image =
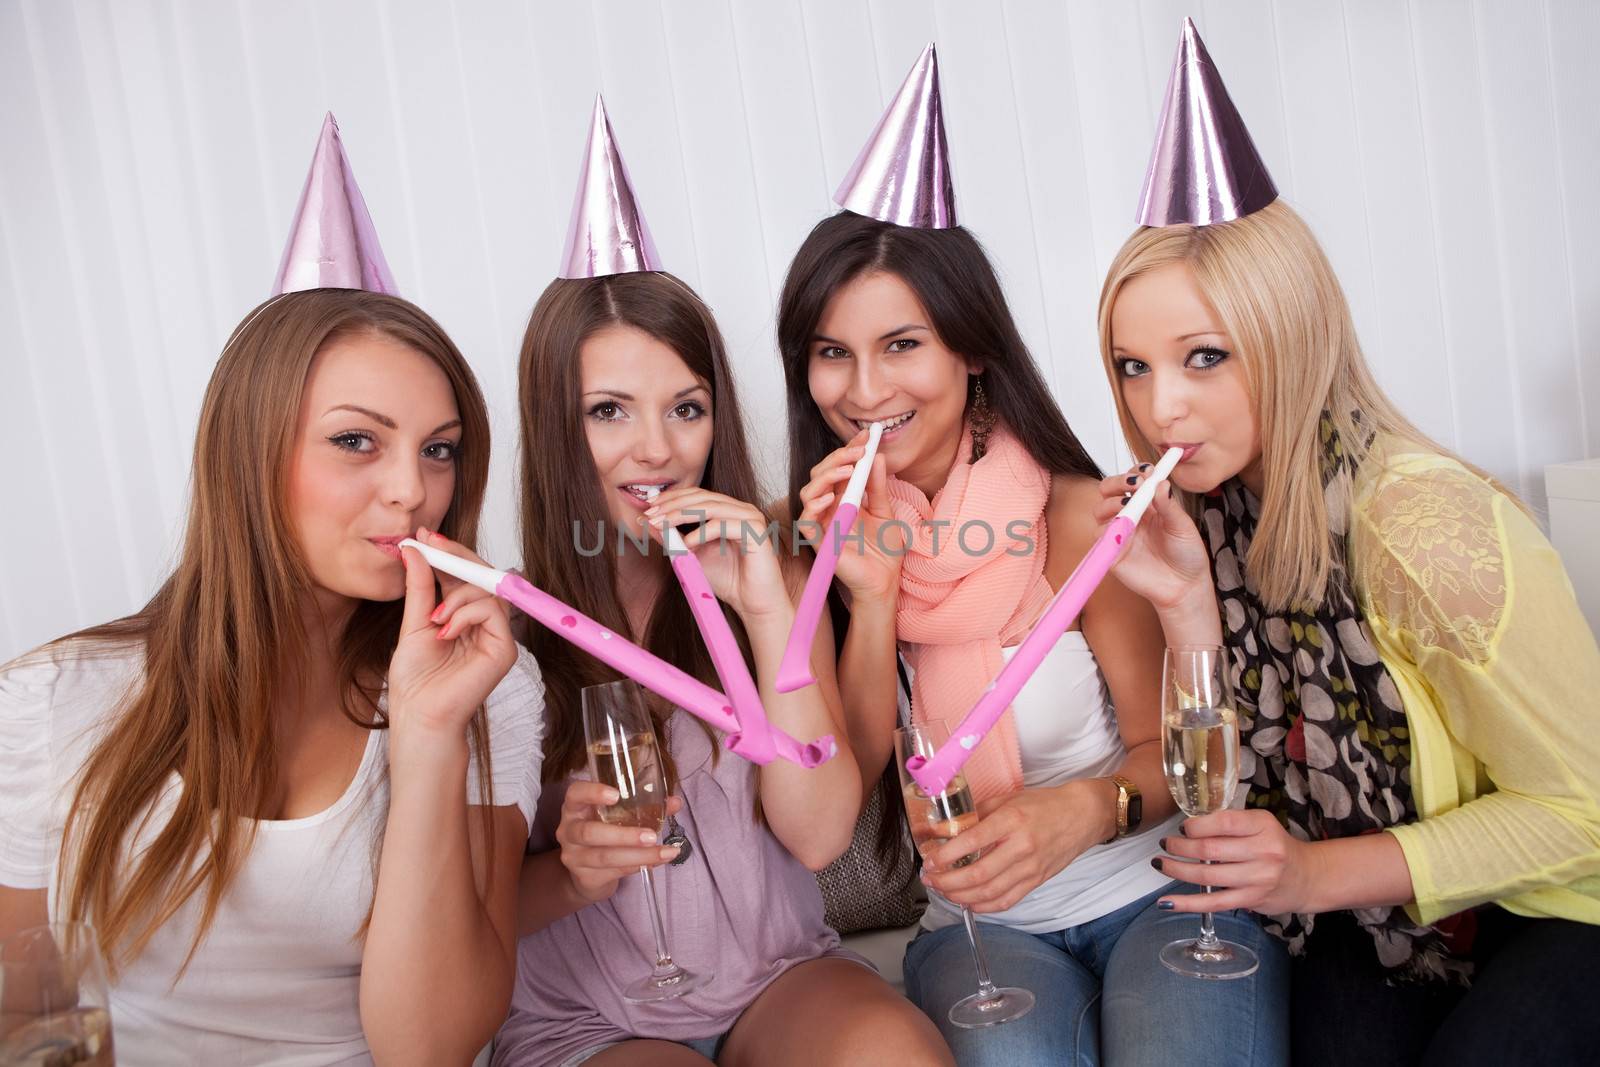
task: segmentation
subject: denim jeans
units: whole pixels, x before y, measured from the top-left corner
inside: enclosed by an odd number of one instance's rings
[[[1064,930],[1036,935],[980,921],[979,931],[995,984],[1025,987],[1037,997],[1035,1010],[1020,1020],[981,1030],[955,1028],[946,1017],[950,1006],[976,990],[977,980],[964,928],[960,923],[916,936],[907,949],[904,966],[907,996],[936,1023],[962,1067],[1107,1064],[1119,1067],[1150,1064],[1262,1065],[1288,1063],[1289,966],[1283,944],[1263,931],[1249,912],[1221,912],[1214,917],[1218,936],[1250,947],[1261,959],[1260,969],[1248,978],[1220,981],[1187,978],[1167,970],[1157,956],[1166,943],[1198,934],[1199,916],[1158,911],[1154,905],[1160,896],[1194,891],[1194,887],[1176,883],[1107,915]]]

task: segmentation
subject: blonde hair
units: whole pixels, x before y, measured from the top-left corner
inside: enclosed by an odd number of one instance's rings
[[[1348,467],[1342,466],[1325,490],[1322,482],[1320,424],[1326,410],[1350,460],[1361,463],[1374,434],[1386,434],[1459,460],[1415,427],[1376,384],[1362,353],[1343,291],[1320,245],[1302,218],[1280,199],[1243,218],[1217,225],[1140,228],[1126,241],[1110,268],[1102,290],[1098,315],[1101,356],[1112,385],[1123,433],[1140,462],[1154,462],[1158,451],[1139,431],[1127,407],[1112,353],[1111,314],[1122,287],[1136,277],[1173,263],[1186,262],[1199,289],[1232,339],[1258,418],[1264,476],[1260,519],[1244,563],[1269,611],[1322,603],[1331,574],[1342,565],[1342,538],[1328,536],[1331,529],[1342,534],[1352,490]],[[1482,471],[1462,461],[1464,466],[1492,482]]]

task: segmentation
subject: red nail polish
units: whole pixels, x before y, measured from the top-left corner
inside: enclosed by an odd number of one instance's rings
[[[438,604],[429,617],[431,622],[437,623],[445,609],[444,604]]]

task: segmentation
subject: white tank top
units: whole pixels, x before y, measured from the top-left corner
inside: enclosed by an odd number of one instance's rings
[[[1025,787],[1049,787],[1076,779],[1109,776],[1119,768],[1127,756],[1101,671],[1081,631],[1068,631],[1057,641],[1012,704]],[[983,921],[1004,924],[1034,934],[1066,929],[1112,912],[1168,884],[1169,879],[1152,868],[1149,860],[1160,853],[1159,840],[1165,834],[1176,832],[1180,814],[1129,837],[1092,847],[1009,910],[977,916]],[[931,890],[929,906],[923,917],[924,928],[935,929],[960,921],[959,909]],[[1008,661],[1014,647],[1001,650]]]

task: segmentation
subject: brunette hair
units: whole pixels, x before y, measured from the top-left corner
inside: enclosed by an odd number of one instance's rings
[[[889,272],[905,282],[928,313],[934,333],[950,351],[985,365],[982,377],[993,412],[1040,465],[1051,472],[1100,479],[1099,468],[1070,429],[1019,332],[994,271],[980,243],[965,228],[930,229],[903,227],[842,211],[819,222],[803,242],[788,271],[778,307],[777,339],[784,370],[788,411],[790,468],[788,491],[791,516],[800,514],[799,492],[809,479],[811,468],[841,444],[811,398],[808,372],[815,332],[830,300],[841,287],[860,277],[878,272]]]
[[[672,348],[711,393],[713,444],[701,482],[705,488],[744,501],[759,500],[759,489],[723,341],[711,311],[685,283],[664,272],[635,272],[589,279],[556,279],[544,290],[531,315],[519,357],[519,382],[522,558],[526,576],[537,586],[616,632],[632,634],[618,589],[616,555],[608,550],[592,555],[574,552],[575,531],[612,527],[583,424],[581,353],[584,342],[606,328],[632,327]],[[545,782],[559,781],[586,763],[580,696],[583,687],[615,680],[618,674],[541,626],[519,627],[521,638],[538,659],[545,686],[546,725],[542,774]],[[647,650],[716,688],[721,684],[683,596],[660,596],[643,634],[632,635]],[[677,775],[665,742],[660,747],[671,787]],[[658,733],[668,709],[652,698]],[[724,607],[735,635],[745,642],[738,618]]]
[[[67,816],[60,862],[65,918],[93,922],[110,967],[140,954],[158,928],[199,892],[204,901],[186,967],[253,843],[256,824],[279,784],[273,718],[287,673],[306,658],[309,644],[303,613],[314,584],[295,537],[285,485],[304,391],[315,356],[335,340],[373,333],[401,342],[430,359],[447,377],[463,424],[453,495],[439,531],[467,545],[474,544],[489,462],[489,416],[473,374],[454,344],[430,317],[404,299],[357,290],[321,289],[276,296],[253,310],[230,337],[208,383],[194,445],[191,499],[183,544],[173,573],[140,612],[54,642],[79,657],[93,657],[138,647],[144,660],[141,678],[86,760]],[[377,702],[397,638],[404,603],[362,601],[335,640],[341,711],[361,727],[384,728]],[[183,781],[169,820],[131,856],[124,852],[173,773]],[[489,780],[487,734],[481,707],[470,731],[484,783]]]

